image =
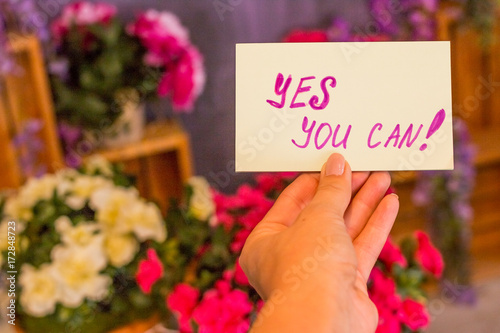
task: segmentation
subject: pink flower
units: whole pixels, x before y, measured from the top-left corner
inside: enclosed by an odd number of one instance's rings
[[[406,259],[403,255],[400,249],[388,238],[379,256],[379,260],[383,262],[390,270],[393,264],[399,264],[401,267],[406,268],[408,264]]]
[[[145,293],[149,294],[155,282],[163,276],[163,266],[155,250],[153,249],[147,249],[147,258],[140,261],[138,266],[138,270],[136,274],[136,280],[141,290]]]
[[[247,239],[251,232],[251,230],[246,229],[242,229],[237,232],[234,237],[233,241],[230,245],[230,248],[233,253],[239,253],[242,249]]]
[[[199,290],[185,283],[182,283],[175,286],[174,290],[171,292],[167,298],[167,305],[172,312],[176,315],[179,323],[179,328],[181,333],[192,333],[192,328],[190,322],[193,311],[196,306],[198,302],[199,294],[200,294]]]
[[[405,299],[402,304],[399,314],[401,321],[413,331],[416,331],[420,329],[424,328],[428,325],[430,320],[429,315],[426,310],[423,304],[420,303],[411,299]]]
[[[295,172],[282,172],[280,173],[264,173],[257,175],[256,179],[257,181],[257,188],[265,193],[269,193],[273,191],[280,192],[284,189],[285,181],[290,180],[290,181],[299,174]]]
[[[145,39],[167,37],[171,36],[180,43],[183,47],[189,45],[189,33],[174,14],[165,11],[161,12],[151,9],[138,16],[137,20],[127,27],[127,32],[140,38],[141,39]]]
[[[379,310],[381,309],[396,310],[401,306],[401,301],[400,297],[396,292],[396,285],[395,281],[391,278],[386,276],[378,267],[374,267],[370,275],[370,282],[369,294],[370,298]]]
[[[253,304],[249,301],[248,294],[238,289],[232,289],[228,281],[220,280],[215,283],[215,289],[211,289],[204,293],[202,300],[193,312],[193,318],[199,326],[199,333],[217,333],[221,332],[228,333],[246,332],[249,328],[249,315],[253,308]]]
[[[284,42],[327,42],[328,40],[327,34],[325,31],[319,30],[303,31],[305,30],[293,30],[289,35],[284,38]]]
[[[242,269],[239,263],[239,258],[236,262],[234,274],[234,281],[238,284],[244,286],[249,286],[249,282],[248,278]]]
[[[79,1],[68,5],[64,8],[62,14],[58,19],[54,20],[51,26],[51,30],[56,41],[60,42],[69,30],[72,25],[82,27],[94,24],[108,24],[116,15],[117,10],[115,6],[104,3],[92,3],[85,1]]]
[[[158,96],[169,96],[172,101],[174,109],[178,111],[189,111],[193,108],[194,102],[198,97],[203,89],[205,82],[205,75],[202,56],[194,46],[190,46],[185,50],[177,61],[167,64],[167,69],[158,86]]]
[[[424,270],[434,275],[436,278],[440,278],[443,272],[444,268],[444,262],[442,257],[440,253],[434,246],[431,242],[428,235],[421,231],[416,231],[415,235],[417,239],[418,245],[415,255],[416,259]]]
[[[394,313],[395,312],[390,310],[383,308],[378,309],[379,313],[379,320],[377,328],[375,333],[401,333],[401,324],[398,315]]]

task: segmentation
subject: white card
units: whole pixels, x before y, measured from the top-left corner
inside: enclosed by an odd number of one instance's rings
[[[357,42],[353,43],[277,43],[236,45],[236,132],[235,143],[236,171],[319,171],[329,155],[334,152],[342,153],[353,170],[434,170],[453,169],[453,145],[450,52],[450,42]]]

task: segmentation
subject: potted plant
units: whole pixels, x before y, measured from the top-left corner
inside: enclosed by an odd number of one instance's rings
[[[67,5],[60,16],[52,23],[51,30],[55,49],[54,58],[50,65],[51,78],[54,90],[56,110],[59,117],[69,123],[93,131],[99,138],[106,134],[115,137],[123,133],[132,140],[140,138],[141,134],[132,134],[135,124],[141,130],[144,119],[133,114],[136,109],[143,111],[143,102],[155,97],[170,97],[174,111],[183,112],[192,110],[195,101],[201,93],[205,80],[202,56],[195,46],[191,44],[188,31],[172,13],[149,10],[139,15],[135,21],[125,24],[118,19],[116,7],[105,3],[93,3],[81,1]],[[125,119],[119,120],[122,115]]]
[[[140,197],[136,189],[129,185],[128,179],[102,159],[90,159],[80,170],[66,169],[37,178],[31,178],[14,194],[0,201],[0,238],[2,272],[9,272],[16,280],[15,293],[8,296],[15,305],[15,327],[27,332],[108,332],[114,329],[146,320],[158,321],[158,317],[166,318],[164,300],[168,291],[168,278],[174,279],[177,264],[174,251],[168,242],[166,224],[159,209],[155,204]],[[155,269],[159,261],[168,273],[163,279],[165,283],[153,289],[151,283],[159,272]]]

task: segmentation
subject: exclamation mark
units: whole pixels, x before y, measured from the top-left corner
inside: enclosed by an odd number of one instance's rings
[[[441,109],[441,110],[437,112],[430,126],[426,136],[426,139],[428,139],[440,128],[443,123],[446,116],[444,109]],[[421,145],[420,150],[421,151],[425,150],[427,147],[427,143],[426,145],[425,143]]]

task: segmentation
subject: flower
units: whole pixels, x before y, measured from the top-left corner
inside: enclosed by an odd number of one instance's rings
[[[215,288],[204,293],[202,300],[194,310],[193,314],[193,318],[199,326],[200,332],[214,333],[221,332],[233,333],[241,332],[245,332],[249,329],[250,325],[248,316],[253,308],[253,304],[249,301],[247,293],[237,289],[232,289],[227,281],[220,280],[215,283]]]
[[[51,68],[56,69],[50,73],[54,89],[56,109],[61,120],[70,125],[101,132],[113,125],[125,110],[118,97],[122,91],[134,91],[138,97],[134,104],[135,108],[140,102],[159,97],[169,97],[175,112],[185,112],[193,110],[195,102],[202,92],[205,81],[203,58],[197,48],[190,43],[188,31],[174,14],[166,11],[147,10],[130,23],[124,23],[118,17],[116,7],[105,3],[94,3],[87,1],[80,1],[65,7],[60,16],[53,21],[52,30],[54,49]],[[69,142],[65,149],[69,161],[77,160],[73,143]]]
[[[17,196],[8,198],[8,199],[5,205],[5,210],[6,215],[13,219],[28,221],[33,217],[32,210],[33,208],[39,201],[48,200],[52,197],[57,186],[58,180],[55,175],[48,175],[41,178],[30,178],[22,188]]]
[[[61,291],[55,276],[54,267],[48,264],[44,264],[38,269],[29,264],[22,264],[19,282],[23,292],[20,295],[20,302],[26,312],[31,315],[37,317],[42,317],[51,314],[55,309],[56,303],[61,300]]]
[[[158,87],[158,95],[163,97],[168,96],[171,98],[174,109],[181,111],[190,111],[193,107],[194,102],[201,92],[205,83],[205,76],[202,64],[203,60],[201,55],[197,49],[193,47],[188,47],[180,56],[179,60],[175,63],[167,64],[167,71],[160,80]]]
[[[204,177],[192,177],[187,181],[187,185],[192,188],[192,194],[189,201],[188,212],[195,218],[201,221],[208,221],[210,217],[214,216],[215,208],[215,204],[213,199],[213,195],[209,184]]]
[[[68,206],[76,210],[82,209],[88,202],[91,195],[99,189],[108,188],[113,186],[112,181],[104,177],[99,176],[79,175],[74,178],[75,179],[63,181],[58,184],[58,190],[63,194],[67,194],[65,201]]]
[[[85,298],[96,301],[102,300],[108,293],[108,289],[112,282],[110,276],[99,273],[106,267],[107,261],[102,246],[88,246],[84,247],[78,246],[57,245],[52,249],[51,256],[54,272],[56,279],[60,285],[62,295],[61,300],[62,304],[69,307],[77,307],[81,305]]]
[[[173,285],[169,279],[174,278],[174,274],[163,280],[160,288],[147,294],[141,292],[141,287],[148,288],[147,283],[154,283],[163,272],[161,257],[173,272],[182,271],[181,262],[177,260],[179,249],[175,241],[166,241],[166,225],[156,205],[141,198],[133,187],[118,186],[117,183],[126,184],[124,175],[119,173],[117,168],[101,160],[102,169],[86,165],[79,169],[63,169],[52,174],[29,180],[17,191],[7,196],[0,195],[0,244],[1,258],[7,258],[7,252],[16,247],[16,267],[20,267],[18,276],[20,287],[16,294],[21,306],[17,310],[28,327],[40,327],[39,331],[47,330],[43,323],[48,318],[65,318],[64,322],[51,321],[53,331],[65,331],[66,323],[73,322],[83,331],[108,332],[116,328],[112,318],[128,318],[130,313],[148,313],[165,306],[164,298]],[[15,226],[16,240],[8,242],[8,226]],[[2,271],[10,270],[8,261],[0,262]],[[93,322],[97,317],[100,321],[97,331]],[[84,323],[92,323],[92,330]],[[12,216],[23,216],[22,220]],[[101,170],[111,170],[110,174]]]
[[[60,43],[73,25],[80,26],[80,27],[95,24],[107,24],[115,17],[117,10],[115,6],[104,3],[92,3],[84,1],[78,1],[68,5],[63,9],[62,14],[58,19],[54,20],[51,26],[51,31],[56,41]]]
[[[249,286],[249,282],[248,278],[242,269],[239,262],[239,258],[236,262],[234,273],[234,279],[237,284],[244,286]]]
[[[68,216],[61,216],[54,222],[57,232],[61,235],[61,239],[63,243],[69,246],[78,246],[82,247],[93,246],[102,246],[102,235],[98,234],[100,230],[99,226],[94,223],[88,222],[84,223],[84,222],[79,223],[77,226],[73,226],[71,221]]]
[[[400,317],[402,322],[414,331],[424,328],[428,326],[430,320],[429,315],[426,310],[423,304],[411,299],[405,299],[402,304],[401,310],[399,312]]]
[[[422,267],[424,269],[432,274],[437,278],[441,277],[444,269],[444,262],[442,257],[440,253],[434,246],[431,242],[428,235],[420,231],[416,231],[415,234],[418,242],[418,246],[415,255],[416,259]]]
[[[197,48],[190,44],[188,31],[183,27],[177,17],[170,13],[153,10],[149,10],[139,16],[135,22],[126,26],[129,34],[138,38],[147,51],[144,57],[145,64],[154,67],[162,67],[166,69],[158,84],[158,95],[162,97],[169,96],[176,111],[191,111],[195,101],[202,92],[205,82],[205,75],[202,57]]]
[[[319,30],[308,31],[302,30],[293,30],[289,35],[285,37],[284,42],[327,42],[328,40],[326,32]]]
[[[107,177],[113,177],[114,173],[112,166],[107,160],[100,155],[92,155],[86,159],[86,163],[82,166],[85,173],[92,176],[97,175],[101,175]]]
[[[390,277],[385,275],[384,272],[377,267],[374,267],[370,275],[370,281],[372,284],[371,288],[369,288],[369,292],[370,298],[378,308],[382,308],[390,310],[396,310],[400,307],[401,303],[401,297],[397,294],[396,289],[396,282]]]
[[[136,279],[139,286],[143,292],[149,294],[155,282],[163,276],[163,265],[159,259],[157,254],[154,249],[147,249],[147,259],[144,259],[139,262],[138,270],[136,274]]]
[[[388,238],[379,256],[379,260],[388,266],[389,269],[391,269],[393,264],[398,264],[403,268],[407,267],[408,264],[406,259],[399,248],[392,242],[390,238]]]
[[[96,211],[96,220],[103,225],[103,227],[107,232],[111,232],[117,229],[122,229],[122,232],[128,232],[130,229],[123,230],[124,226],[119,223],[120,217],[124,216],[123,211],[135,204],[138,199],[138,194],[136,189],[132,188],[116,187],[110,188],[99,188],[91,194],[89,206]]]
[[[121,267],[131,262],[134,258],[139,248],[139,244],[135,238],[131,235],[108,234],[104,242],[104,249],[108,259],[111,265],[117,267]]]
[[[125,233],[131,230],[135,235],[139,241],[154,240],[158,242],[163,242],[166,238],[166,230],[161,213],[157,205],[151,202],[137,201],[128,206],[121,209],[118,216],[117,221],[120,221],[114,230]]]
[[[383,308],[379,309],[379,321],[377,326],[376,333],[398,333],[402,332],[400,319],[397,314],[390,310]]]
[[[176,285],[172,292],[171,292],[167,298],[167,304],[169,308],[173,311],[177,318],[179,323],[179,328],[181,333],[188,333],[192,332],[192,328],[190,322],[191,317],[194,309],[198,302],[199,297],[200,293],[199,290],[185,283],[181,283]]]

